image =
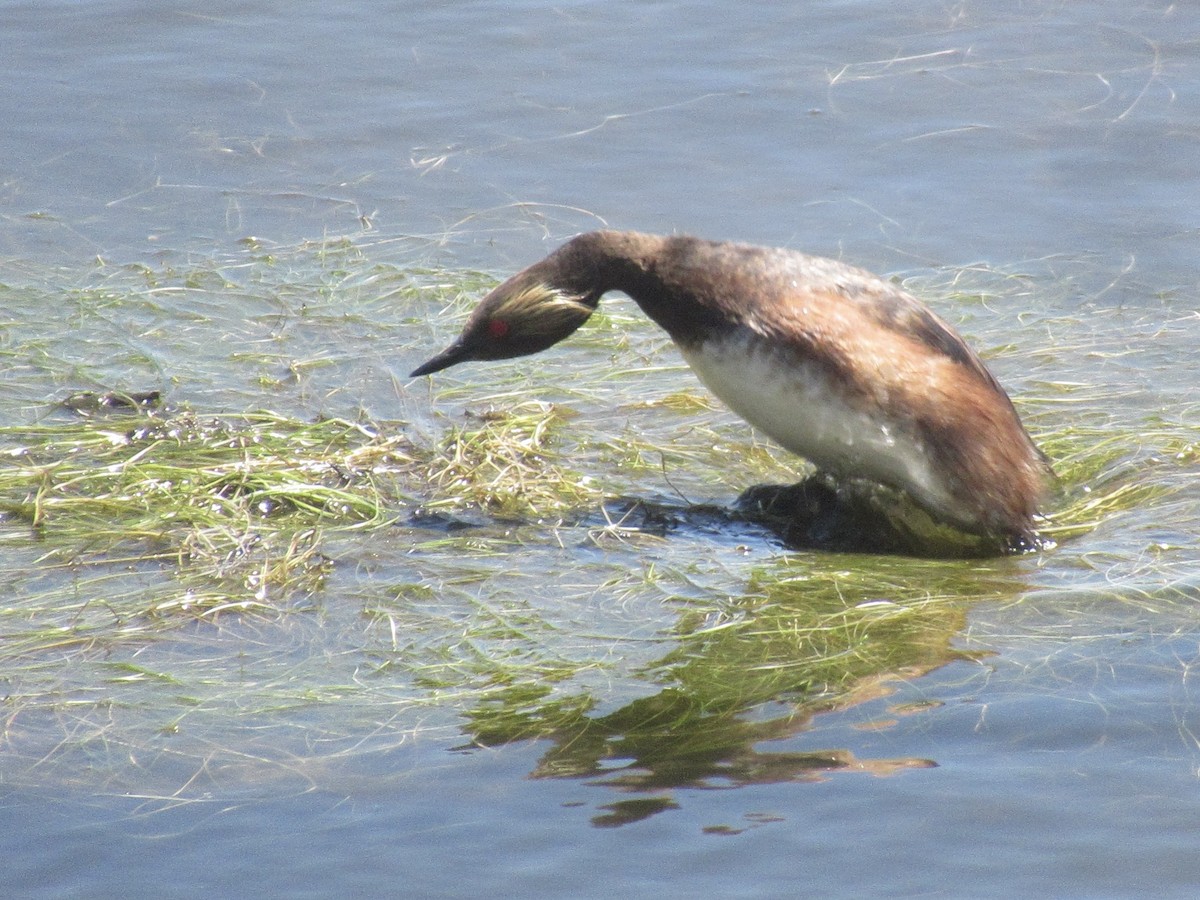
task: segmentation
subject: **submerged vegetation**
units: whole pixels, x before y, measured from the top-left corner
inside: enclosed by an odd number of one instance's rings
[[[52,389],[63,403],[43,403],[35,421],[0,426],[0,542],[11,587],[0,605],[6,759],[0,775],[12,780],[16,760],[41,773],[80,754],[115,779],[135,750],[185,799],[223,767],[307,771],[304,759],[388,750],[424,727],[464,731],[475,744],[545,738],[537,775],[597,775],[623,790],[692,783],[811,778],[838,767],[888,771],[927,762],[763,752],[757,745],[803,731],[814,714],[885,696],[889,684],[971,656],[955,646],[969,608],[983,600],[1014,601],[1027,587],[1022,558],[949,561],[789,550],[763,523],[731,513],[741,487],[796,481],[799,474],[682,378],[646,396],[643,379],[676,366],[654,331],[615,306],[581,334],[571,378],[524,390],[519,367],[490,369],[486,394],[440,379],[433,402],[398,388],[393,399],[411,420],[384,425],[375,415],[384,349],[363,353],[364,343],[426,344],[431,313],[463,314],[480,278],[381,268],[345,246],[326,248],[304,265],[258,254],[252,262],[184,273],[123,269],[96,289],[74,290],[70,305],[74,339],[31,337],[38,292],[12,290],[9,395],[27,385],[20,409]],[[1144,505],[1169,501],[1195,467],[1200,436],[1181,426],[1122,431],[1100,421],[1071,426],[1053,412],[1072,401],[1072,387],[1035,381],[1021,407],[1062,482],[1044,532],[1063,546]],[[211,413],[172,375],[157,389],[128,391],[109,363],[89,369],[87,335],[140,373],[209,373],[217,390],[274,395],[282,412]],[[218,298],[237,294],[240,314],[223,320]],[[73,377],[52,366],[56,353],[76,360]],[[368,383],[377,395],[344,398]]]

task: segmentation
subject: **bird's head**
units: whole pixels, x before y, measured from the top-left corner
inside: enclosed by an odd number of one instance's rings
[[[459,337],[447,348],[412,372],[411,377],[431,374],[464,361],[508,359],[539,352],[566,338],[585,322],[595,309],[598,298],[557,285],[535,266],[511,278],[490,292],[473,312]]]

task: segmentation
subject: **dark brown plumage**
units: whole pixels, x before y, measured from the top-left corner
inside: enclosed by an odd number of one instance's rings
[[[627,232],[601,231],[579,236],[491,291],[472,314],[459,339],[412,373],[416,377],[465,361],[511,358],[547,349],[582,325],[608,290],[622,290],[670,335],[703,382],[741,416],[792,451],[833,474],[864,477],[902,489],[937,518],[973,534],[1016,539],[1028,537],[1050,468],[1023,427],[1009,398],[974,351],[946,323],[904,290],[867,272],[836,261],[787,250]]]

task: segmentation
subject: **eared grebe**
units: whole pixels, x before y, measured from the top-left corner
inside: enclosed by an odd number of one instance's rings
[[[564,339],[587,320],[606,291],[621,290],[669,334],[701,381],[735,412],[790,451],[834,475],[865,478],[903,490],[934,517],[969,533],[1021,543],[1034,537],[1033,520],[1050,468],[1024,429],[1009,398],[971,347],[947,324],[904,290],[867,272],[833,260],[787,250],[629,232],[601,231],[583,234],[492,290],[474,311],[457,341],[411,373],[424,376],[464,361],[505,359],[539,352]]]

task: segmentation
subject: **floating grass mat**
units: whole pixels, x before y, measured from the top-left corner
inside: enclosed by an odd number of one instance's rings
[[[417,359],[455,332],[491,277],[382,267],[351,246],[271,258],[253,249],[236,265],[182,272],[110,270],[107,284],[70,294],[80,331],[56,331],[47,320],[53,293],[9,304],[24,317],[14,405],[27,410],[62,381],[42,360],[88,358],[70,380],[100,386],[115,377],[207,387],[216,372],[237,375],[215,404],[239,408],[265,392],[294,412],[209,416],[160,409],[152,392],[82,396],[42,423],[0,429],[0,553],[9,587],[0,603],[1,781],[78,780],[181,803],[236,785],[290,778],[300,791],[360,766],[374,780],[415,737],[436,732],[443,746],[540,739],[536,776],[603,777],[620,789],[801,779],[844,767],[886,773],[922,760],[865,760],[839,750],[816,755],[777,750],[821,713],[874,702],[887,717],[886,691],[948,663],[980,668],[958,644],[972,606],[1021,601],[1044,565],[1071,587],[1052,556],[953,561],[798,552],[754,524],[696,510],[731,507],[744,487],[798,480],[796,469],[704,394],[654,327],[619,303],[608,303],[560,354],[384,392],[420,425],[379,427],[363,415],[301,420],[326,398],[344,399],[400,347]],[[1044,530],[1063,547],[1097,529],[1120,530],[1136,511],[1186,503],[1200,444],[1193,429],[1110,408],[1105,387],[1052,382],[1063,361],[1056,335],[1078,326],[1030,313],[1026,333],[991,358],[1021,372],[1013,393],[1062,480]],[[985,308],[1046,287],[982,273],[995,292],[950,298],[985,327],[1000,328]],[[1161,603],[1158,570],[1136,574],[1152,601]],[[1042,350],[1014,350],[1045,330]],[[1084,570],[1077,583],[1095,599],[1095,580]],[[1123,565],[1126,543],[1106,544]]]
[[[266,413],[210,420],[185,413],[166,417],[139,415],[0,429],[0,509],[3,544],[37,553],[31,563],[44,590],[33,592],[39,616],[26,605],[19,617],[30,624],[20,643],[28,649],[49,644],[111,642],[123,633],[152,633],[152,623],[239,610],[271,614],[320,588],[327,564],[320,547],[324,528],[356,529],[385,523],[394,483],[389,473],[411,469],[415,460],[404,438],[384,438],[345,420],[299,423]]]
[[[8,543],[32,536],[45,548],[38,567],[116,559],[139,563],[172,562],[195,596],[198,582],[226,586],[228,597],[218,602],[219,591],[203,590],[204,603],[189,601],[186,608],[200,613],[209,605],[267,608],[305,586],[319,569],[318,534],[382,528],[419,508],[427,514],[476,508],[498,517],[537,516],[578,506],[596,496],[578,476],[555,465],[548,437],[562,419],[555,409],[538,403],[512,410],[471,414],[434,448],[418,449],[404,436],[387,436],[371,427],[342,420],[299,422],[269,413],[204,418],[191,413],[108,418],[0,429],[0,516]],[[97,400],[95,408],[140,406],[115,400]],[[73,397],[72,410],[86,405]]]
[[[437,528],[490,521],[556,525],[583,520],[590,533],[628,535],[640,530],[627,524],[597,528],[589,523],[603,495],[596,480],[564,464],[560,446],[573,418],[566,409],[532,401],[466,415],[431,447],[418,447],[402,435],[386,435],[373,426],[335,419],[304,423],[269,413],[206,419],[191,413],[167,414],[145,411],[146,398],[97,402],[96,409],[129,409],[130,415],[103,415],[71,421],[0,429],[0,543],[36,547],[34,564],[41,579],[70,574],[71,590],[79,595],[79,573],[92,564],[165,574],[151,591],[105,592],[102,606],[88,597],[60,604],[62,618],[72,609],[70,640],[87,642],[91,620],[102,633],[113,616],[125,623],[176,612],[199,616],[238,610],[274,614],[320,590],[329,562],[321,547],[327,536],[374,531],[401,523]],[[1040,439],[1055,459],[1062,482],[1061,499],[1044,529],[1055,540],[1070,540],[1111,518],[1174,490],[1172,474],[1190,469],[1198,453],[1186,433],[1165,431],[1123,437],[1084,432]],[[686,528],[688,507],[684,502],[676,517]],[[42,640],[63,642],[65,631]]]
[[[1042,533],[1056,541],[1068,541],[1086,534],[1123,514],[1164,502],[1171,495],[1180,493],[1195,476],[1196,465],[1200,460],[1200,431],[1191,428],[1149,429],[1136,434],[1112,433],[1111,429],[1082,427],[1042,437],[1038,441],[1054,462],[1058,483],[1054,506],[1042,527]]]
[[[756,567],[735,550],[696,553],[696,535],[679,535],[681,544],[621,527],[569,523],[600,495],[561,462],[554,438],[569,420],[550,407],[531,405],[468,416],[428,449],[349,420],[299,422],[268,413],[215,418],[148,411],[140,404],[101,403],[90,418],[0,430],[0,538],[12,587],[0,607],[0,659],[6,684],[3,777],[19,782],[22,761],[30,774],[97,772],[115,790],[159,790],[158,802],[179,802],[242,779],[312,778],[314,767],[390,753],[422,730],[458,726],[476,744],[546,737],[552,745],[538,773],[578,776],[606,755],[634,752],[688,779],[716,778],[720,760],[736,756],[753,775],[756,741],[791,735],[819,711],[879,693],[875,685],[962,658],[951,646],[968,602],[983,595],[975,569],[957,564],[943,570],[944,590],[933,586],[931,563],[893,558],[856,563],[834,555],[794,573],[784,557]],[[809,772],[812,760],[775,761],[773,771]],[[771,707],[763,722],[740,724],[742,715]],[[446,526],[472,512],[481,525]]]
[[[423,508],[426,512],[467,507],[479,507],[498,517],[539,517],[581,507],[600,499],[596,481],[564,467],[551,443],[571,416],[565,411],[552,405],[530,401],[513,405],[505,409],[465,413],[466,422],[447,431],[426,468],[429,494]]]
[[[24,521],[40,533],[52,529],[59,537],[74,533],[95,540],[116,536],[160,536],[177,526],[196,529],[296,512],[369,521],[379,514],[379,498],[368,475],[411,465],[414,459],[404,439],[381,439],[365,427],[338,420],[300,423],[267,413],[207,419],[186,413],[168,417],[87,421],[65,425],[18,426],[0,430],[0,450],[10,462],[0,470],[0,492],[7,521]]]

